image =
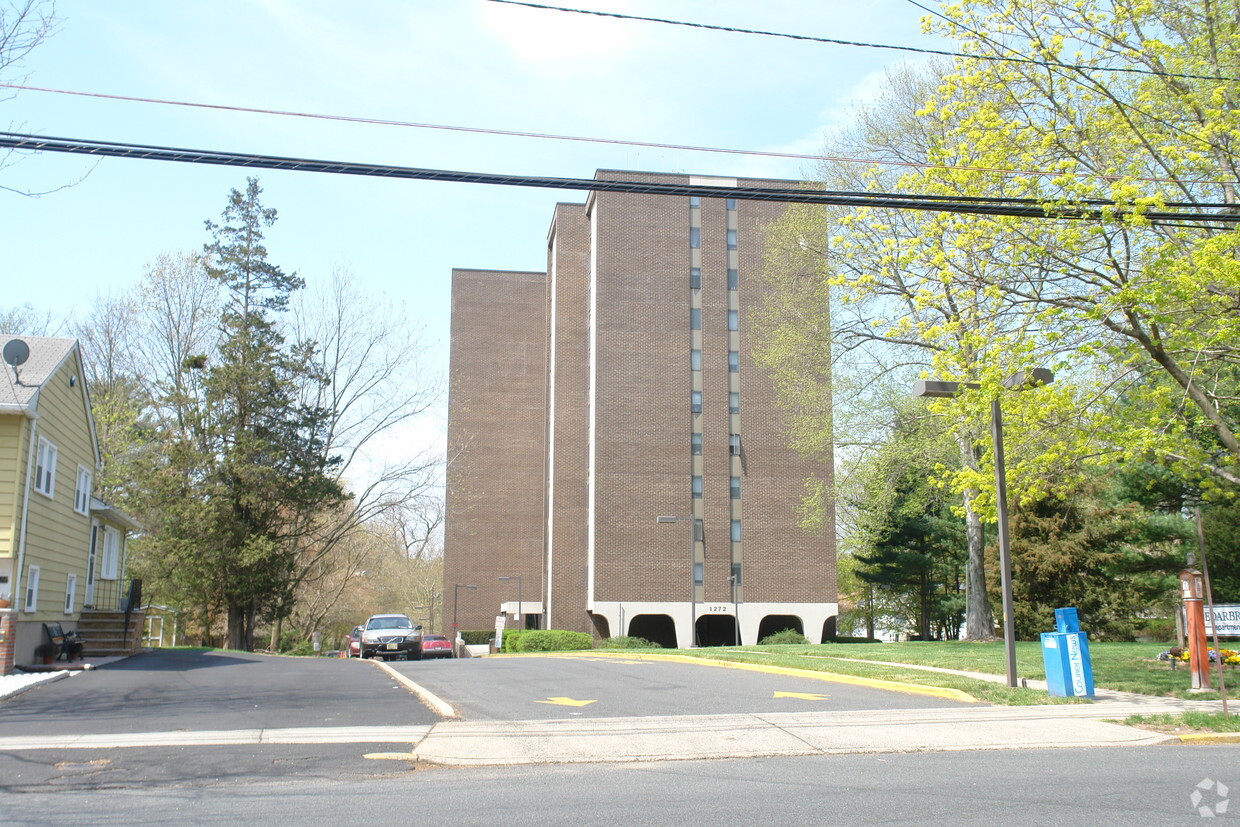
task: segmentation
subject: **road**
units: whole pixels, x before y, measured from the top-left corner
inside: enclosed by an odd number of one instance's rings
[[[969,705],[963,702],[789,675],[720,668],[707,662],[683,663],[585,655],[530,656],[412,662],[392,662],[391,666],[452,705],[465,720],[544,720],[571,717],[591,718],[846,710],[934,708]]]
[[[164,744],[7,748],[0,752],[0,824],[220,823],[681,824],[718,820],[739,824],[874,823],[1163,824],[1198,818],[1189,801],[1196,789],[1204,806],[1219,808],[1218,781],[1240,794],[1240,745],[824,755],[776,758],[454,769],[411,762],[409,748],[438,719],[379,665],[355,661],[284,658],[221,652],[156,652],[43,686],[0,704],[0,742],[91,734],[120,743],[146,732],[180,741]],[[448,697],[470,721],[543,721],[577,714],[611,727],[628,716],[817,710],[839,712],[841,721],[892,707],[920,717],[1004,710],[851,686],[686,664],[563,658],[494,659],[391,664]],[[255,742],[253,735],[284,732],[305,736],[291,743]],[[579,707],[540,703],[551,697],[592,702]],[[240,739],[193,743],[208,731]]]
[[[873,824],[1034,825],[1158,825],[1203,823],[1189,797],[1205,779],[1222,782],[1240,799],[1240,746],[1216,746],[837,756],[754,760],[414,771],[401,762],[368,762],[355,755],[270,753],[262,776],[225,771],[228,755],[218,755],[219,776],[175,771],[183,756],[161,750],[150,758],[163,770],[142,779],[82,763],[47,769],[48,778],[38,783],[13,783],[9,765],[4,767],[0,822],[36,825],[127,824],[252,824],[637,825],[680,825],[718,822],[739,825]],[[1200,806],[1218,807],[1216,786],[1203,793]],[[298,772],[287,773],[288,764],[300,762]],[[1224,824],[1237,813],[1219,813]]]

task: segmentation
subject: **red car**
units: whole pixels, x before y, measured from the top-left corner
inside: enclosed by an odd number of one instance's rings
[[[356,657],[360,656],[360,643],[362,630],[362,626],[357,626],[350,632],[346,636],[348,642],[347,657]]]
[[[422,645],[422,658],[445,657],[449,658],[454,656],[453,647],[452,643],[446,636],[440,635],[424,635]]]

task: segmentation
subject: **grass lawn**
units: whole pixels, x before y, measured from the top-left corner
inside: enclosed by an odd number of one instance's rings
[[[1076,701],[1072,699],[1049,699],[1045,691],[1018,689],[958,676],[857,662],[866,660],[900,664],[913,664],[997,675],[1005,674],[1003,641],[981,643],[946,641],[889,643],[762,646],[679,650],[679,654],[725,660],[771,663],[775,665],[960,689],[986,702],[1013,705]],[[1095,687],[1158,696],[1211,700],[1219,697],[1218,693],[1189,694],[1190,674],[1184,664],[1174,670],[1156,657],[1171,644],[1090,642],[1089,647]],[[1018,678],[1045,679],[1040,642],[1026,641],[1015,644]],[[1240,670],[1228,669],[1224,674],[1229,683],[1229,698],[1240,696]]]

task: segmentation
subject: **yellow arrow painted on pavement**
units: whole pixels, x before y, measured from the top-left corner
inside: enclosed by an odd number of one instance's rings
[[[535,701],[546,704],[579,707],[585,706],[597,702],[594,700],[578,700],[566,697],[550,697],[545,700]]]
[[[808,700],[826,700],[830,696],[810,693],[799,693],[775,691],[773,695],[774,698],[794,698]]]

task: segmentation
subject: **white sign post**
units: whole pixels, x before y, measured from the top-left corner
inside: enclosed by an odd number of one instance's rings
[[[502,641],[503,633],[506,623],[506,615],[500,615],[496,617],[495,626],[495,649],[498,653],[502,647]]]

